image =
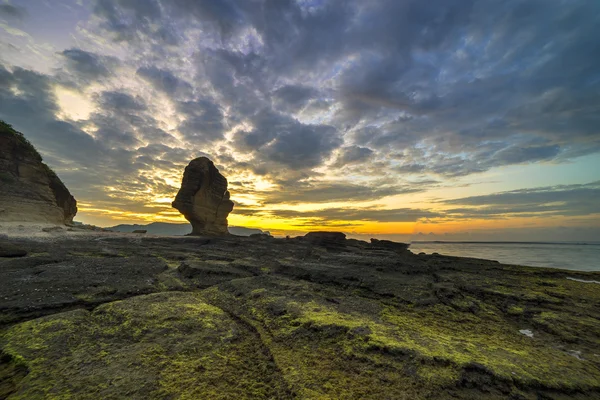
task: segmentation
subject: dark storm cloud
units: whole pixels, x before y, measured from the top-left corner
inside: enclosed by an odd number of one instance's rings
[[[599,44],[594,39],[598,6],[587,1],[574,1],[567,7],[552,6],[538,0],[501,2],[493,0],[419,2],[410,0],[366,2],[326,1],[312,4],[310,9],[299,2],[286,1],[249,7],[246,2],[228,1],[217,7],[205,2],[176,1],[176,6],[190,10],[203,22],[209,21],[228,30],[223,46],[228,47],[233,31],[242,31],[249,27],[255,29],[263,44],[242,56],[220,58],[232,69],[219,69],[218,73],[205,75],[211,80],[216,79],[215,89],[242,104],[257,103],[245,100],[244,92],[255,97],[257,91],[272,99],[275,107],[282,112],[296,112],[319,94],[303,85],[307,78],[335,90],[336,113],[330,125],[353,134],[356,124],[372,128],[369,137],[360,143],[382,152],[420,145],[441,156],[433,158],[415,157],[404,169],[453,176],[482,172],[497,166],[544,161],[558,161],[600,151],[598,112],[593,111],[598,99]],[[285,77],[289,83],[274,90],[268,88],[278,77]],[[483,142],[495,146],[494,151],[480,148]],[[326,82],[322,79],[335,72],[335,79]],[[245,76],[257,83],[253,86],[242,80]],[[227,100],[236,109],[235,101]],[[231,56],[234,52],[220,50]]]
[[[318,91],[313,88],[299,85],[286,85],[276,90],[273,94],[273,98],[275,101],[275,107],[283,111],[295,112],[307,105],[310,100],[318,95]]]
[[[140,43],[150,38],[162,44],[171,45],[176,45],[180,41],[176,30],[167,19],[163,18],[162,7],[159,0],[96,0],[93,11],[95,15],[101,18],[101,28],[112,34],[112,39],[117,42],[130,41]]]
[[[153,84],[156,89],[164,92],[170,95],[174,95],[178,90],[182,92],[188,92],[192,90],[192,86],[188,83],[175,76],[171,71],[164,69],[160,69],[154,66],[150,66],[148,67],[142,67],[137,70],[137,74],[149,82]]]
[[[89,121],[93,123],[96,127],[95,138],[104,146],[108,148],[124,148],[129,149],[133,148],[140,143],[131,125],[121,118],[116,117],[112,114],[108,113],[96,113],[91,115]]]
[[[225,127],[223,111],[219,105],[207,99],[202,100],[183,102],[179,102],[177,108],[186,118],[178,127],[179,131],[185,135],[187,139],[193,143],[198,140],[208,140],[210,141],[222,139]]]
[[[238,131],[234,138],[234,145],[240,151],[253,151],[258,162],[275,163],[296,170],[309,169],[319,166],[330,156],[332,152],[342,144],[342,140],[334,126],[305,124],[286,115],[267,110],[263,110],[251,119],[254,126],[252,131]]]
[[[214,23],[223,34],[227,34],[246,23],[244,16],[239,3],[243,3],[236,0],[223,0],[219,1],[205,0],[172,0],[170,3],[176,8],[178,12],[187,17],[192,17],[204,22]],[[259,3],[247,4],[247,7],[261,7]]]
[[[8,4],[0,4],[0,18],[3,17],[20,20],[24,19],[27,15],[27,11],[22,7],[18,7]]]
[[[342,141],[337,135],[335,128],[329,126],[315,125],[306,125],[298,123],[292,125],[286,130],[282,132],[272,141],[259,150],[265,157],[271,161],[286,165],[294,169],[314,168],[322,164],[325,159],[330,155],[332,151],[341,145]]]
[[[102,78],[108,77],[111,73],[112,68],[118,61],[113,57],[109,57],[103,56],[90,52],[75,48],[71,49],[65,50],[60,53],[65,59],[67,68],[80,76],[84,81],[92,82]]]
[[[340,167],[347,166],[353,164],[362,163],[366,161],[373,155],[373,151],[369,148],[357,146],[351,146],[340,149],[340,154],[333,166]]]
[[[146,105],[142,99],[138,97],[137,98],[127,93],[115,91],[106,91],[101,94],[100,98],[100,102],[103,107],[107,109],[115,110],[120,111],[142,111],[147,109]]]
[[[446,205],[459,205],[467,207],[447,210],[445,212],[450,215],[456,214],[471,217],[505,216],[509,214],[518,214],[522,216],[534,216],[543,213],[549,215],[582,216],[593,214],[600,214],[600,181],[586,184],[564,185],[517,190],[486,195],[447,200],[440,202]]]

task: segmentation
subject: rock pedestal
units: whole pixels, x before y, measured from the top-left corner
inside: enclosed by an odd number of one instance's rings
[[[227,179],[219,173],[213,162],[205,157],[200,157],[191,161],[186,168],[183,176],[182,185],[172,205],[176,209],[182,213],[192,226],[192,235],[229,235],[227,218],[235,205],[230,199],[230,194],[227,188]]]
[[[42,162],[42,158],[33,146],[26,140],[22,134],[16,131],[9,125],[0,120],[0,222],[28,222],[54,224],[71,224],[77,211],[76,201],[59,178],[47,165]]]

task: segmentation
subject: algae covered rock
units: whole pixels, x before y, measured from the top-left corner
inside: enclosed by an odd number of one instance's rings
[[[535,399],[544,393],[567,392],[597,393],[600,388],[600,372],[597,361],[584,360],[555,345],[552,341],[531,339],[519,333],[513,321],[502,318],[502,312],[491,307],[476,313],[464,313],[451,306],[440,304],[428,307],[408,307],[349,294],[345,291],[312,283],[278,278],[263,277],[237,280],[205,292],[212,303],[249,321],[260,333],[263,341],[271,344],[271,351],[285,378],[299,398],[397,399],[495,399],[512,398]],[[586,396],[557,396],[552,398],[582,398]],[[485,395],[479,391],[484,386]]]
[[[104,235],[94,240],[70,240],[61,237],[51,242],[15,241],[30,253],[26,258],[0,259],[0,375],[0,395],[9,399],[65,398],[200,399],[395,399],[537,400],[600,399],[600,293],[594,281],[600,281],[600,273],[567,271],[504,265],[492,261],[444,256],[420,256],[373,247],[371,243],[345,241],[345,251],[328,251],[305,240],[258,240],[233,236],[166,238]]]
[[[0,340],[5,356],[15,360],[29,371],[9,398],[30,399],[56,398],[97,399],[157,399],[180,398],[199,399],[290,398],[290,394],[268,352],[253,332],[231,318],[223,311],[204,302],[198,294],[174,292],[148,295],[102,305],[93,311],[77,310],[38,319],[16,325],[6,331]]]
[[[31,222],[57,224],[71,224],[77,211],[76,201],[61,180],[47,165],[42,162],[42,158],[33,146],[25,138],[22,134],[16,131],[9,125],[0,120],[0,222]]]
[[[230,194],[227,188],[228,184],[226,178],[220,174],[212,161],[205,157],[200,157],[191,161],[185,170],[181,187],[174,201],[171,205],[181,212],[192,225],[192,235],[229,235],[227,216],[233,210],[234,204],[230,199]]]

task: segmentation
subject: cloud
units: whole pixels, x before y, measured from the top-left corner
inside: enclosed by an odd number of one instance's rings
[[[423,210],[407,208],[391,209],[381,209],[374,207],[359,208],[347,207],[342,208],[327,208],[319,210],[311,211],[279,210],[269,211],[270,214],[278,218],[295,219],[308,219],[319,220],[319,222],[328,221],[368,221],[385,223],[388,222],[415,222],[420,219],[440,217],[440,214],[427,210]]]
[[[275,101],[275,108],[285,111],[292,112],[296,112],[298,111],[308,104],[309,100],[318,95],[318,91],[313,88],[300,85],[286,85],[276,90],[273,94],[273,98]]]
[[[80,203],[93,203],[95,208],[107,207],[111,209],[122,207],[123,210],[142,209],[147,200],[146,195],[149,191],[158,194],[171,189],[164,182],[164,177],[172,174],[167,168],[175,168],[178,174],[183,167],[176,160],[186,160],[190,157],[187,151],[164,146],[157,152],[152,160],[140,160],[137,148],[140,144],[139,135],[134,129],[150,126],[156,122],[144,116],[145,108],[141,100],[125,92],[105,91],[98,98],[100,108],[90,115],[90,119],[77,122],[59,119],[60,109],[53,89],[56,84],[50,76],[19,68],[9,70],[0,65],[0,119],[8,121],[28,138],[40,152],[46,161],[58,174]],[[159,164],[166,168],[158,177],[152,172]],[[131,122],[136,113],[143,116]]]
[[[11,19],[23,20],[27,16],[27,12],[25,8],[21,7],[14,6],[9,4],[0,4],[0,17]]]
[[[90,82],[110,76],[112,66],[117,63],[116,58],[103,56],[90,52],[75,48],[65,50],[60,53],[64,58],[67,68],[78,75],[85,81]]]
[[[179,131],[184,134],[189,141],[194,142],[200,140],[205,140],[212,141],[222,139],[225,127],[223,111],[219,105],[207,99],[193,101],[179,102],[177,108],[186,118],[178,127]]]
[[[142,111],[147,109],[146,105],[142,99],[138,97],[136,98],[131,95],[127,93],[115,91],[105,91],[101,93],[100,102],[104,108],[105,108],[117,111]]]
[[[581,216],[600,214],[600,204],[598,200],[600,196],[600,181],[586,184],[563,185],[526,189],[503,192],[441,201],[444,205],[459,205],[468,207],[444,210],[449,215],[471,217],[505,217],[509,215],[530,216],[548,215]]]
[[[247,190],[267,203],[366,201],[429,189],[432,185],[406,183],[411,180],[445,179],[451,186],[455,179],[505,166],[535,163],[562,163],[600,152],[600,117],[596,105],[600,103],[600,42],[595,40],[599,10],[594,2],[579,0],[554,5],[540,0],[390,0],[256,1],[234,0],[95,0],[89,4],[90,20],[72,21],[77,30],[48,35],[48,41],[71,33],[78,46],[55,53],[62,68],[45,75],[21,67],[0,68],[1,115],[34,138],[34,143],[69,174],[90,196],[106,184],[123,194],[128,180],[139,191],[149,187],[166,190],[156,179],[148,177],[154,169],[165,168],[170,175],[197,150],[203,150],[241,181],[257,175],[276,187],[277,191]],[[563,205],[553,204],[444,204],[456,217],[479,214],[498,219],[510,207],[521,215],[567,213],[569,207],[585,209],[572,199]],[[96,108],[86,120],[69,121],[58,105],[53,89],[58,82],[95,101]],[[71,143],[82,147],[70,163],[83,165],[79,171],[67,168]],[[137,153],[155,151],[163,145],[168,147],[160,157]],[[16,11],[7,4],[0,7],[3,17]],[[103,171],[103,177],[91,177],[94,163]],[[40,11],[32,8],[27,11],[38,19]],[[117,166],[127,171],[119,177]]]
[[[291,204],[306,203],[320,203],[344,201],[371,201],[394,195],[414,193],[423,191],[425,187],[417,184],[401,186],[402,185],[375,185],[371,186],[355,184],[346,182],[335,183],[323,182],[317,182],[309,183],[298,182],[277,192],[269,193],[264,204],[270,204],[287,203]]]
[[[170,95],[174,95],[177,91],[188,92],[192,91],[192,86],[188,83],[175,76],[171,71],[164,69],[160,69],[154,66],[150,66],[148,67],[142,67],[137,70],[137,74],[152,84],[156,89],[164,92]]]
[[[255,155],[255,160],[261,163],[275,163],[296,170],[309,169],[317,167],[323,163],[343,142],[335,128],[331,126],[323,125],[304,124],[286,115],[268,110],[263,110],[249,120],[255,128],[250,131],[238,131],[234,138],[233,144],[239,151],[252,151]]]
[[[365,147],[355,146],[349,146],[344,148],[340,149],[340,153],[336,161],[333,165],[337,167],[343,167],[349,165],[355,164],[359,164],[367,161],[374,153],[371,149]]]
[[[93,11],[96,16],[100,18],[100,28],[110,34],[112,39],[116,42],[135,42],[139,44],[145,40],[151,39],[164,45],[173,46],[179,44],[179,38],[176,29],[163,16],[161,3],[157,0],[95,0]]]

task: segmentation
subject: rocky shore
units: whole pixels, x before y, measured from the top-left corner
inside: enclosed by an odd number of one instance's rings
[[[70,398],[75,399],[560,399],[600,399],[600,290],[592,281],[600,281],[600,274],[513,266],[484,260],[412,254],[404,246],[385,241],[368,243],[331,235],[291,239],[274,239],[264,235],[253,237],[147,237],[142,235],[87,232],[48,232],[45,239],[0,237],[0,399]]]

